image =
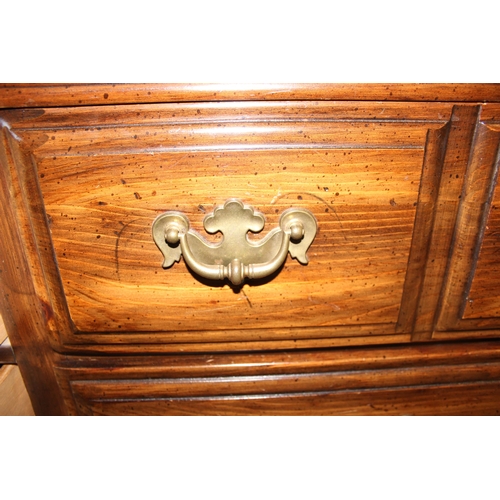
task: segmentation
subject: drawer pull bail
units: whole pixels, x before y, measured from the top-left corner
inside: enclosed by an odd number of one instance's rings
[[[305,266],[309,261],[306,253],[315,238],[317,227],[316,219],[310,211],[300,208],[291,208],[284,211],[279,219],[279,228],[274,228],[263,238],[257,241],[248,239],[248,231],[255,233],[262,231],[265,224],[264,215],[255,211],[251,206],[244,205],[239,199],[228,199],[223,206],[215,208],[214,212],[206,216],[203,222],[204,227],[208,234],[223,233],[222,242],[213,243],[206,240],[195,231],[191,230],[188,218],[180,212],[170,211],[162,214],[155,219],[152,228],[153,238],[164,257],[163,268],[169,268],[183,256],[186,264],[193,272],[204,278],[214,280],[223,280],[227,278],[234,286],[241,286],[246,279],[262,279],[278,271],[285,261],[288,253]]]

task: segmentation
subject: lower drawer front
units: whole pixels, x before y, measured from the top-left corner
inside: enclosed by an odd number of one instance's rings
[[[88,360],[64,358],[57,369],[60,384],[70,405],[69,413],[114,415],[129,414],[157,415],[277,414],[498,414],[500,410],[500,346],[493,342],[455,346],[434,346],[357,349],[340,349],[333,352],[289,352],[277,354],[190,356]]]
[[[151,400],[100,400],[76,398],[76,408],[79,415],[106,415],[110,416],[133,415],[146,415],[150,416],[173,415],[183,416],[194,415],[324,415],[500,415],[500,382],[492,383],[475,383],[459,385],[444,385],[421,387],[329,392],[311,394],[233,397],[197,398],[166,398]]]

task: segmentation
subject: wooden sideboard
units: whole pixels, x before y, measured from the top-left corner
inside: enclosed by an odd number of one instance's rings
[[[336,85],[100,85],[0,85],[1,239],[0,251],[1,311],[36,414],[271,414],[498,414],[500,410],[500,188],[497,182],[500,146],[500,85]],[[184,257],[167,269],[152,235],[152,225],[159,215],[171,211],[187,217],[191,228],[218,249],[227,236],[205,232],[204,220],[233,198],[265,217],[264,231],[246,235],[251,249],[279,227],[282,214],[294,208],[310,212],[318,225],[305,265],[290,256],[268,275],[236,284],[201,276]]]

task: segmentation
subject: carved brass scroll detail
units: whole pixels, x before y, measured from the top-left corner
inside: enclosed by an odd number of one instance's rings
[[[180,212],[172,211],[162,214],[155,219],[152,228],[153,238],[164,257],[163,268],[169,268],[183,256],[186,264],[194,273],[206,279],[219,280],[227,279],[234,285],[239,286],[247,279],[257,279],[266,277],[277,271],[285,261],[288,253],[305,266],[308,262],[307,251],[314,239],[317,231],[317,221],[310,211],[300,208],[287,209],[282,214],[279,221],[279,227],[272,230],[260,241],[249,240],[246,234],[250,231],[256,233],[263,230],[265,223],[264,215],[255,211],[252,207],[245,205],[238,199],[228,199],[222,207],[217,207],[214,212],[206,216],[203,222],[205,230],[210,234],[221,232],[223,236],[222,242],[212,243],[207,241],[195,231],[191,230],[188,218]]]

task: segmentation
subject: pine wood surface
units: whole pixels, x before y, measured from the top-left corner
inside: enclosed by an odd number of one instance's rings
[[[499,260],[496,246],[500,117],[499,85],[368,85],[215,86],[7,85],[0,86],[2,238],[0,249],[1,310],[36,414],[404,414],[496,414],[499,407],[497,343],[500,332],[500,294],[495,283]],[[189,216],[192,227],[214,242],[220,235],[207,236],[202,227],[203,217],[229,198],[239,198],[266,216],[266,228],[257,240],[274,227],[286,207],[311,209],[318,221],[319,232],[308,253],[311,262],[304,267],[290,257],[275,275],[239,288],[198,278],[181,262],[162,270],[162,258],[151,237],[151,223],[163,211],[178,210]],[[428,345],[438,340],[461,341]]]
[[[327,391],[313,395],[305,394],[290,396],[277,395],[267,398],[262,396],[242,398],[233,397],[188,401],[180,399],[162,399],[137,401],[117,400],[108,400],[78,401],[78,412],[82,415],[132,416],[136,415],[217,416],[389,416],[452,416],[456,415],[473,416],[495,416],[499,415],[498,400],[500,389],[500,383],[473,383],[454,386],[439,386],[433,385],[414,388],[401,388],[378,390],[350,390],[334,392]]]
[[[0,221],[0,230],[2,237],[0,248],[1,271],[0,276],[0,309],[11,343],[16,355],[16,359],[36,414],[65,414],[66,412],[55,377],[53,365],[53,351],[50,344],[51,337],[47,304],[46,286],[40,261],[41,257],[37,243],[33,239],[31,214],[26,203],[26,190],[19,178],[23,173],[22,167],[27,160],[14,142],[10,142],[10,133],[3,127],[0,148],[0,159],[2,166],[0,170],[0,195],[2,210]]]
[[[499,204],[498,185],[497,181],[498,175],[500,144],[500,129],[497,125],[500,110],[498,106],[485,106],[481,111],[480,122],[476,128],[472,152],[466,173],[466,181],[461,194],[461,198],[445,282],[442,293],[442,298],[435,327],[441,332],[458,331],[457,337],[461,336],[463,331],[468,332],[480,329],[485,330],[498,328],[500,313],[499,301],[500,291],[496,286],[499,264],[495,234],[500,230],[497,214]]]
[[[500,305],[498,299],[500,295],[500,270],[498,265],[500,224],[500,192],[498,185],[495,189],[491,211],[487,221],[484,237],[475,271],[474,277],[464,313],[464,318],[500,318]]]
[[[483,113],[482,117],[485,123],[484,133],[487,133],[492,144],[489,150],[489,155],[485,158],[481,158],[481,162],[492,165],[492,178],[486,184],[489,188],[485,197],[482,223],[480,227],[481,233],[474,248],[475,266],[473,277],[469,283],[470,289],[461,311],[464,318],[490,319],[496,326],[500,317],[500,304],[497,298],[500,296],[499,279],[500,266],[498,265],[500,224],[500,189],[498,183],[498,175],[500,148],[500,107],[494,106],[489,108],[487,113]]]
[[[365,414],[499,414],[498,398],[500,387],[500,349],[497,341],[491,342],[367,348],[360,350],[346,348],[328,352],[314,351],[231,355],[227,354],[114,358],[76,359],[69,357],[60,358],[56,368],[60,384],[70,404],[70,414],[167,414],[178,415],[201,414]]]
[[[384,156],[376,154],[351,155],[350,163],[336,170],[343,181],[325,182],[331,163],[340,160],[344,151],[329,153],[327,161],[315,154],[247,154],[243,165],[239,154],[193,155],[184,159],[178,155],[156,155],[153,163],[142,156],[128,158],[130,164],[86,162],[88,166],[78,169],[78,188],[62,192],[57,179],[65,178],[67,185],[73,182],[71,171],[40,165],[45,177],[41,183],[64,288],[73,320],[80,331],[118,331],[205,330],[207,324],[220,331],[237,326],[258,327],[293,327],[396,322],[411,238],[419,178],[419,156],[412,152],[394,156],[395,162],[406,165],[396,176],[384,169]],[[316,215],[320,231],[310,252],[310,264],[304,267],[289,259],[280,273],[266,285],[248,283],[238,294],[216,283],[205,284],[190,273],[182,263],[168,270],[161,269],[162,258],[151,237],[151,222],[166,209],[179,210],[190,218],[193,228],[204,234],[201,223],[205,215],[232,196],[242,199],[266,215],[268,229],[277,227],[279,215],[287,208],[296,206],[309,209]],[[373,193],[381,177],[387,179],[383,185],[393,187],[377,199],[357,190],[356,184]],[[352,272],[356,259],[363,259],[373,270]],[[248,163],[260,165],[251,179],[245,173]],[[99,170],[104,170],[114,181],[105,185]],[[142,321],[134,312],[141,303]],[[163,165],[168,169],[165,176],[158,172]],[[304,170],[304,162],[311,163],[311,171]],[[340,200],[340,191],[350,202]],[[380,235],[374,242],[374,230]],[[373,172],[367,173],[367,164]]]
[[[36,211],[41,201],[33,202],[36,238],[53,244],[57,266],[41,251],[44,276],[51,277],[45,303],[51,305],[52,330],[63,336],[66,343],[183,343],[182,350],[197,342],[236,342],[302,341],[301,347],[323,345],[314,338],[376,336],[381,340],[389,335],[410,336],[417,308],[412,280],[419,279],[427,262],[420,257],[430,232],[419,227],[431,223],[438,205],[428,203],[427,182],[431,189],[442,158],[428,154],[444,129],[445,139],[466,125],[470,131],[476,106],[462,106],[455,111],[451,104],[441,103],[261,102],[257,103],[198,103],[17,111],[5,111],[3,116],[9,120],[11,142],[19,142],[32,153],[36,166],[24,164],[25,182],[41,192],[47,220]],[[165,210],[178,210],[190,217],[193,227],[202,233],[202,217],[229,198],[237,197],[265,214],[269,231],[286,208],[297,206],[311,209],[319,223],[319,233],[310,250],[310,264],[304,267],[289,259],[281,271],[262,283],[249,283],[239,290],[195,278],[182,263],[166,271],[160,268],[161,256],[151,238],[151,222]],[[410,274],[406,274],[413,235],[423,234],[425,239],[413,247]],[[428,214],[414,227],[417,209],[429,205]],[[431,286],[419,284],[428,290],[424,301],[436,295]],[[455,142],[465,149],[469,145],[458,136]],[[437,236],[442,241],[448,225]]]
[[[89,84],[0,84],[0,107],[10,108],[31,107],[101,105],[118,104],[199,101],[272,100],[374,100],[405,101],[500,102],[500,91],[497,84],[460,84],[456,85],[444,84]]]

